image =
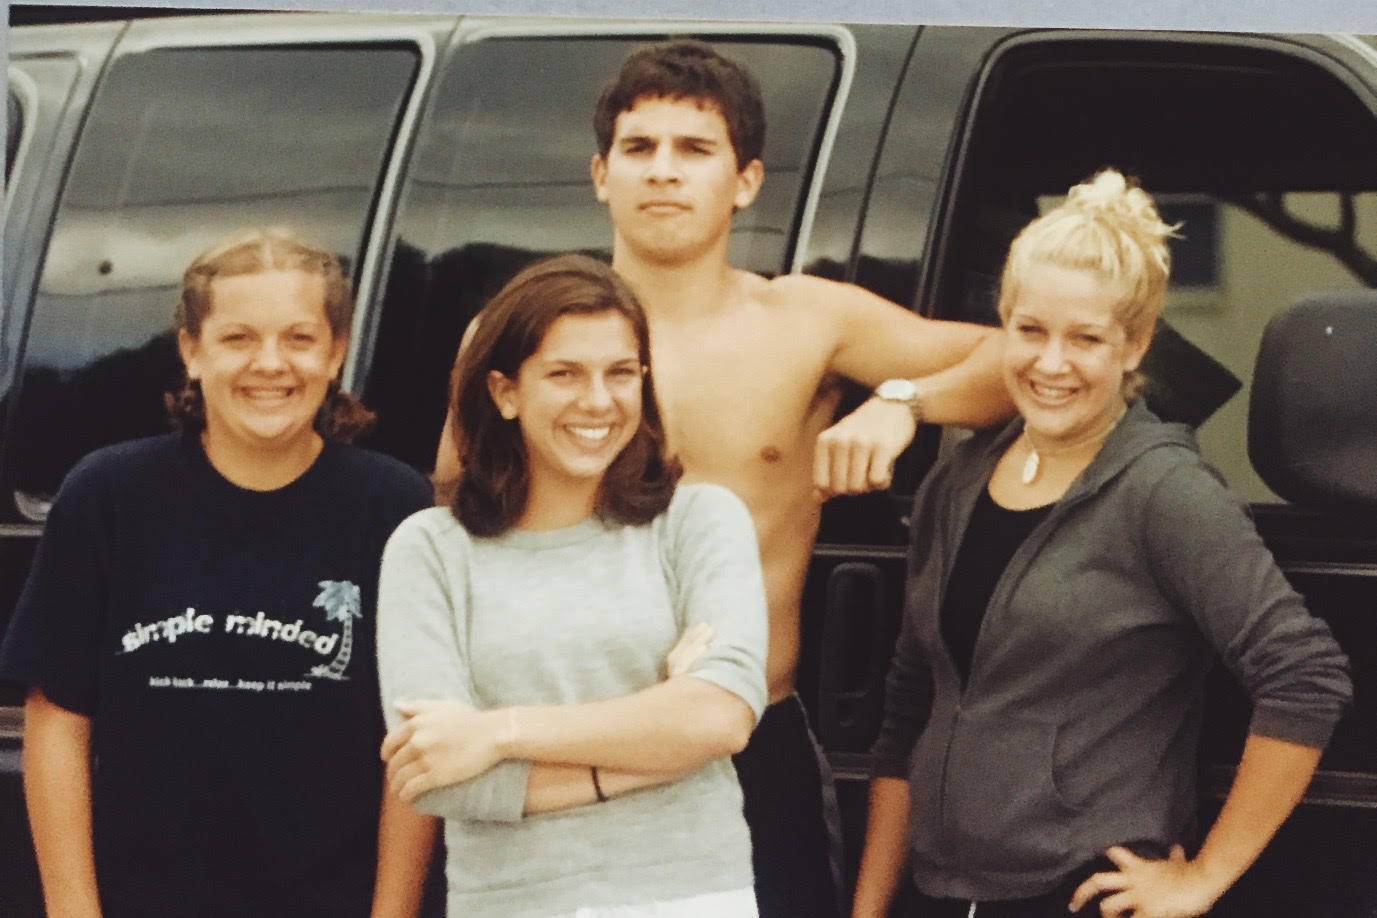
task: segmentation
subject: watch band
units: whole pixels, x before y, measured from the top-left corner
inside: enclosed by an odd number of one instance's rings
[[[881,382],[874,390],[874,396],[884,401],[903,404],[909,408],[916,423],[922,423],[923,417],[921,396],[917,385],[911,380],[903,378],[892,378]]]

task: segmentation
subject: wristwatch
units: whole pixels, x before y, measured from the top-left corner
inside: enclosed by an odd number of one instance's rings
[[[912,414],[916,423],[922,423],[922,407],[920,394],[917,386],[912,380],[904,378],[893,378],[882,381],[873,391],[875,397],[883,401],[898,403],[906,405]]]

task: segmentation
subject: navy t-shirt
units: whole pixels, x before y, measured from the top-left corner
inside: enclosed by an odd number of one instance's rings
[[[91,454],[72,470],[57,496],[0,657],[0,678],[39,688],[53,703],[93,718],[93,815],[98,881],[107,916],[366,916],[374,874],[382,769],[377,752],[383,731],[378,695],[374,644],[377,573],[384,542],[401,519],[431,503],[429,484],[416,471],[386,456],[331,443],[299,479],[271,493],[239,489],[212,468],[196,438],[173,434],[116,445]]]

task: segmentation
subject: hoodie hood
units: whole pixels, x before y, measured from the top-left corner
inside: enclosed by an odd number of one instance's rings
[[[1106,439],[1099,452],[1070,488],[1063,499],[1093,493],[1102,487],[1135,461],[1152,450],[1168,448],[1184,449],[1199,458],[1200,452],[1193,430],[1185,424],[1163,422],[1140,400],[1131,404],[1115,428]],[[1018,424],[1021,431],[1021,419]]]

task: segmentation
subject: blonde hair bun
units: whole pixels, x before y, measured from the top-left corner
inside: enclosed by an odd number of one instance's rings
[[[1088,181],[1077,184],[1070,189],[1064,207],[1081,211],[1088,217],[1124,223],[1120,228],[1148,243],[1164,244],[1167,238],[1176,238],[1179,225],[1169,225],[1163,221],[1151,196],[1117,169],[1105,167]]]

